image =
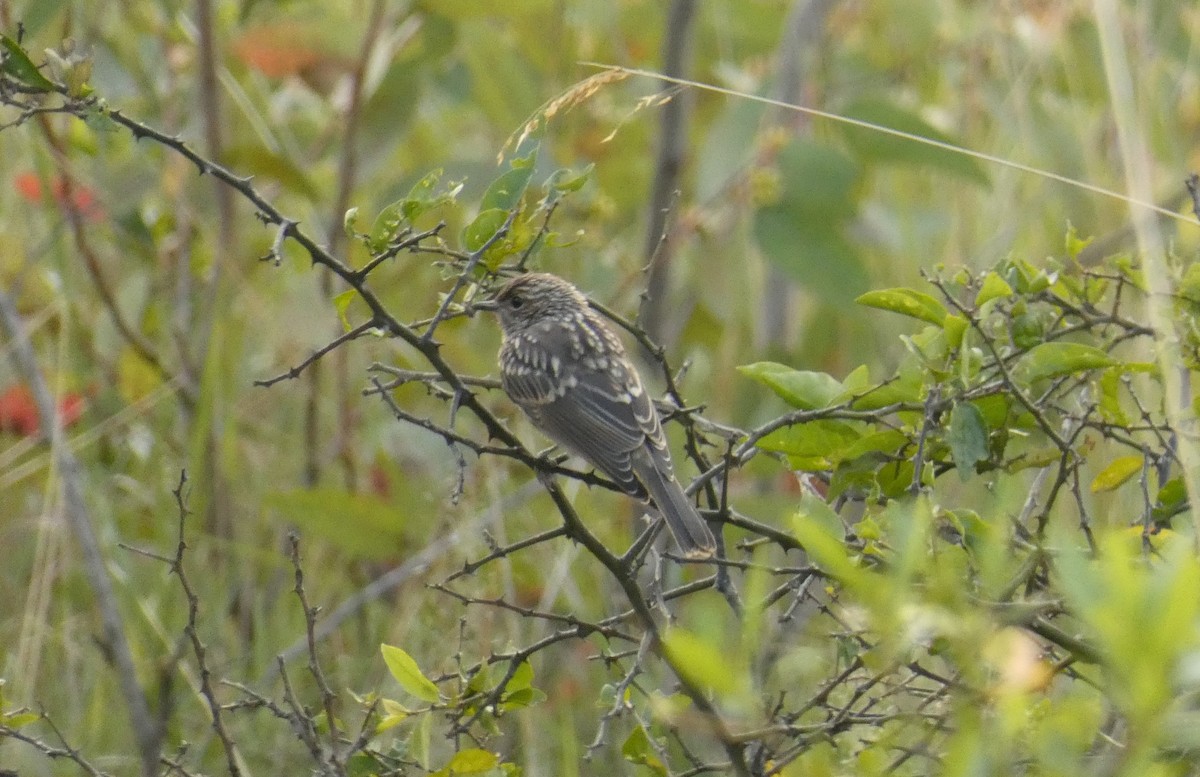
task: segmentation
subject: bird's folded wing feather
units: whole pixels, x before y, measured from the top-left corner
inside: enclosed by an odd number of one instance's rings
[[[507,369],[504,374],[505,391],[527,412],[538,427],[551,438],[585,458],[630,494],[643,498],[647,493],[634,473],[632,454],[645,446],[661,472],[671,478],[672,468],[658,417],[638,377],[620,354],[581,359],[556,348],[555,339],[539,336],[537,343],[527,340],[513,345],[517,369]]]

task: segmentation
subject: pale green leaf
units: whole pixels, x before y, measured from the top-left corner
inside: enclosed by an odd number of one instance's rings
[[[399,647],[383,644],[380,649],[390,673],[405,691],[422,700],[434,704],[440,700],[440,694],[436,685],[423,674],[414,659],[407,653]]]
[[[790,405],[800,409],[814,409],[827,407],[835,399],[845,391],[843,385],[833,377],[825,373],[797,370],[782,364],[771,362],[758,362],[737,367],[740,373],[767,386]]]
[[[919,319],[938,326],[943,326],[947,315],[945,307],[937,300],[928,294],[907,288],[893,288],[870,291],[858,297],[855,301],[859,304],[893,312]]]
[[[996,272],[989,272],[984,279],[975,301],[975,306],[979,307],[995,299],[1012,296],[1013,290],[1009,284]]]

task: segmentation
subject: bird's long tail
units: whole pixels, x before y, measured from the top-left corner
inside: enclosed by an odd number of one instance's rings
[[[640,467],[638,473],[684,556],[692,558],[708,558],[714,554],[716,545],[714,537],[678,482],[672,477],[664,475],[653,463],[647,462],[645,467]]]

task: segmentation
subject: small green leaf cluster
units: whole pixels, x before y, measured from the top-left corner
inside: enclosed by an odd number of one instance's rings
[[[422,672],[417,663],[407,652],[396,646],[383,644],[381,653],[391,676],[405,693],[426,705],[421,709],[412,709],[393,699],[382,697],[377,699],[384,713],[375,729],[376,736],[391,738],[390,751],[414,760],[425,770],[431,770],[430,728],[434,711],[448,710],[461,722],[464,733],[476,726],[485,738],[499,733],[498,721],[505,713],[535,705],[545,700],[545,693],[533,686],[534,672],[528,660],[514,662],[505,677],[495,678],[489,664],[479,664],[468,676],[452,678],[458,691],[444,695],[437,684]],[[457,749],[442,767],[430,772],[438,777],[452,777],[456,775],[489,775],[503,777],[519,774],[519,769],[492,752],[479,748]],[[380,757],[375,766],[391,766]],[[368,759],[373,758],[372,751],[368,750],[361,755]]]
[[[570,245],[571,241],[545,228],[548,219],[565,195],[581,190],[590,178],[593,168],[590,164],[581,170],[559,169],[546,176],[541,186],[541,195],[535,199],[528,197],[538,158],[538,147],[534,144],[526,155],[509,159],[508,168],[490,182],[480,201],[476,214],[462,228],[457,249],[452,251],[442,243],[441,249],[451,255],[468,255],[483,250],[479,272],[496,272],[502,264],[520,257],[522,262],[528,261],[541,246],[558,247]],[[374,261],[394,255],[399,250],[414,249],[417,244],[409,240],[427,215],[458,207],[464,185],[462,181],[443,182],[443,171],[435,169],[419,180],[404,197],[383,208],[375,217],[369,232],[360,234],[356,228],[359,211],[353,209],[344,216],[346,232],[365,246]]]
[[[764,618],[766,607],[746,613],[757,635],[735,647],[680,634],[666,644],[728,710],[743,710],[756,699],[778,699],[775,714],[755,722],[787,733],[787,745],[769,749],[778,773],[987,774],[1179,773],[1200,766],[1200,747],[1194,734],[1200,619],[1196,595],[1199,571],[1182,448],[1190,444],[1190,405],[1173,414],[1164,369],[1154,357],[1164,334],[1145,324],[1148,288],[1140,268],[1121,256],[1097,268],[1082,268],[1069,257],[1063,262],[1031,263],[1011,258],[983,272],[941,270],[928,276],[928,287],[883,289],[859,296],[858,303],[906,318],[916,326],[901,338],[903,358],[890,376],[876,379],[864,365],[842,378],[762,361],[740,369],[787,404],[789,411],[749,433],[747,440],[797,474],[804,490],[789,529],[822,581],[802,626],[781,626]],[[1175,307],[1180,332],[1195,327],[1186,300]],[[753,590],[755,574],[747,573],[742,589]]]

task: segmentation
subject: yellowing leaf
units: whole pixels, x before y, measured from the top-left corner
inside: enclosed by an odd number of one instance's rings
[[[473,748],[457,752],[444,767],[433,774],[432,777],[453,777],[460,775],[481,774],[490,771],[499,764],[499,758],[496,754],[480,749]]]
[[[333,297],[333,301],[344,331],[349,332],[352,328],[347,315],[347,311],[351,302],[357,294],[357,290],[349,289]]]
[[[638,725],[631,732],[622,745],[621,751],[624,758],[634,764],[648,767],[652,773],[665,776],[669,773],[658,756],[643,726]]]
[[[157,390],[162,383],[162,377],[160,373],[130,348],[126,348],[121,351],[118,362],[118,389],[121,397],[129,404],[134,404]]]
[[[383,715],[377,724],[375,730],[377,734],[394,727],[405,720],[412,714],[411,710],[392,699],[384,698],[380,700],[383,711]]]
[[[1139,455],[1128,455],[1117,458],[1096,475],[1091,484],[1090,489],[1093,493],[1112,491],[1123,484],[1136,474],[1142,471],[1144,464],[1144,458]]]

